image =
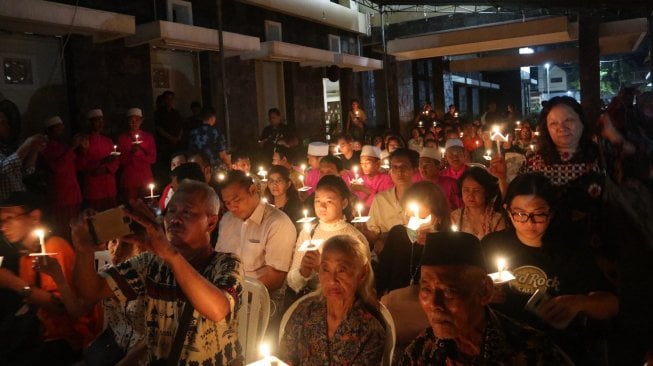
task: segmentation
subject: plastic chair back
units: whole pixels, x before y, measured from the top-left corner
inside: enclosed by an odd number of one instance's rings
[[[243,283],[242,302],[238,314],[238,335],[242,348],[246,364],[253,362],[259,358],[259,345],[266,331],[268,324],[270,312],[270,298],[266,287],[259,280],[249,277],[245,277]]]

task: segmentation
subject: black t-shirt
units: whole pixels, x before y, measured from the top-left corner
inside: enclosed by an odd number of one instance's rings
[[[497,257],[505,258],[508,268],[517,278],[503,285],[506,293],[506,302],[501,304],[490,304],[491,307],[521,322],[546,332],[576,361],[585,359],[580,349],[589,334],[579,315],[565,330],[558,330],[541,321],[538,317],[524,308],[527,302],[535,291],[540,288],[546,288],[547,293],[553,297],[561,295],[582,294],[586,295],[594,291],[612,291],[611,287],[596,264],[590,252],[580,246],[545,236],[543,247],[529,247],[519,240],[513,228],[492,233],[483,238],[482,243],[488,272],[497,272]]]
[[[353,165],[359,165],[360,163],[360,156],[361,152],[359,151],[354,151],[351,158],[347,159],[344,154],[341,157],[343,168],[345,170],[351,170]],[[363,174],[360,172],[359,170],[359,174]]]
[[[406,231],[406,227],[402,225],[396,225],[390,231],[385,241],[384,247],[379,256],[379,262],[373,266],[375,274],[377,294],[380,296],[395,289],[406,287],[410,285],[411,277],[418,284],[420,276],[419,265],[423,249],[423,245],[411,242]]]

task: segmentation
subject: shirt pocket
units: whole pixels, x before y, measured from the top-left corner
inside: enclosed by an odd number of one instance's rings
[[[248,238],[244,240],[244,246],[242,249],[242,257],[245,271],[253,271],[257,270],[263,266],[265,262],[265,246],[261,242],[260,238]]]

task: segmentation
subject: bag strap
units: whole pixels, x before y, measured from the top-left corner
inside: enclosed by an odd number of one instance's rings
[[[175,335],[174,341],[173,341],[170,353],[167,359],[167,366],[177,366],[180,358],[183,346],[192,319],[192,315],[195,309],[191,302],[188,299],[185,304],[179,321],[179,325]],[[214,250],[207,261],[198,272],[202,274],[217,253]]]

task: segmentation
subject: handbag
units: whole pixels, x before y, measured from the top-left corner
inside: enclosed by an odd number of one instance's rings
[[[124,357],[126,353],[116,342],[114,333],[110,327],[107,327],[84,351],[84,361],[89,366],[110,366],[114,365]]]

